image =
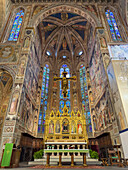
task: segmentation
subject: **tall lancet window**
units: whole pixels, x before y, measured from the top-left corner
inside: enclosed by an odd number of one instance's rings
[[[65,105],[65,103],[68,108],[69,112],[71,112],[71,108],[70,97],[70,81],[68,81],[68,88],[67,92],[68,90],[67,96],[65,99],[63,96],[61,82],[60,83],[60,98],[59,109],[60,113],[62,113],[64,105]],[[68,74],[66,76],[67,78],[70,77],[70,71],[67,65],[65,64],[64,63],[60,69],[60,77],[63,77],[63,74],[62,74],[64,70],[65,68],[65,70]]]
[[[110,30],[112,37],[113,41],[122,41],[122,39],[117,25],[113,12],[111,12],[111,11],[107,9],[105,13],[107,19],[110,29]]]
[[[88,91],[87,86],[86,73],[85,66],[82,64],[80,67],[79,72],[80,70],[80,80],[81,90],[82,104],[82,108],[85,115],[86,121],[86,126],[88,134],[90,132],[92,132],[91,118],[89,106]]]
[[[38,127],[38,133],[44,133],[44,129],[45,119],[47,107],[48,94],[49,80],[49,71],[50,73],[49,65],[46,64],[43,70],[43,74],[42,87],[41,97],[40,108],[39,116]]]
[[[8,41],[17,41],[19,36],[20,31],[23,19],[24,13],[23,9],[22,11],[21,9],[16,15],[14,20],[12,28],[9,36]]]

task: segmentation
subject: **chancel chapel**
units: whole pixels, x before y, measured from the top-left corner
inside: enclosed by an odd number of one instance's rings
[[[12,143],[21,148],[21,152],[20,161],[29,161],[33,160],[33,153],[42,149],[48,151],[48,149],[58,150],[65,150],[64,157],[71,153],[66,153],[68,149],[84,150],[89,149],[98,152],[99,157],[107,157],[107,151],[115,145],[119,145],[122,157],[128,157],[128,56],[128,25],[127,14],[128,16],[127,0],[1,0],[0,5],[0,160],[6,143]],[[75,156],[79,156],[83,153],[75,153]],[[51,156],[59,154],[53,152]]]

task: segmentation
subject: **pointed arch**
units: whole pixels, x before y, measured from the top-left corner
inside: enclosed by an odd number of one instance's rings
[[[91,12],[86,10],[86,9],[81,7],[81,6],[78,5],[77,7],[74,5],[72,4],[71,6],[70,4],[66,5],[60,3],[57,7],[56,4],[50,5],[52,6],[47,7],[47,9],[43,9],[33,17],[30,23],[31,28],[32,26],[37,27],[41,20],[46,18],[48,16],[53,14],[57,12],[57,13],[65,11],[67,12],[71,12],[79,15],[86,18],[91,24],[94,27],[101,27],[101,24],[97,16]]]
[[[10,73],[6,70],[2,68],[2,70],[0,67],[0,140],[1,138],[1,137],[3,129],[5,118],[6,118],[7,110],[9,107],[9,105],[12,93],[13,79],[13,78]],[[15,105],[14,103],[13,107]]]

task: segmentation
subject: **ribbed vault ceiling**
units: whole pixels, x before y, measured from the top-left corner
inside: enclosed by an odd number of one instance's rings
[[[71,56],[69,57],[73,57],[76,53],[76,51],[80,51],[81,49],[85,54],[86,52],[87,42],[89,34],[91,27],[90,23],[87,21],[82,17],[77,15],[77,14],[68,13],[62,12],[64,13],[60,13],[54,14],[46,18],[40,23],[38,28],[39,28],[42,43],[42,47],[43,51],[46,51],[47,49],[51,49],[51,51],[55,54],[51,54],[53,55],[57,58],[61,56],[61,55],[65,55],[67,54]]]

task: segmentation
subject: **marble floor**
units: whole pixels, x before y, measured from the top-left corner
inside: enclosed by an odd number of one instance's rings
[[[62,166],[61,168],[59,167],[53,167],[55,166],[50,167],[38,166],[40,165],[31,167],[30,166],[28,167],[23,167],[15,168],[9,169],[11,168],[6,168],[5,170],[14,170],[12,169],[17,170],[23,170],[21,169],[26,170],[36,170],[34,169],[43,170],[51,170],[49,169],[56,170],[60,170],[64,169],[69,170],[76,169],[83,170],[84,169],[97,170],[101,169],[106,170],[128,170],[128,167],[122,168],[115,166],[110,166],[106,167],[100,166],[87,166],[89,167],[76,166],[72,167],[68,166]],[[4,170],[4,167],[3,169]]]

